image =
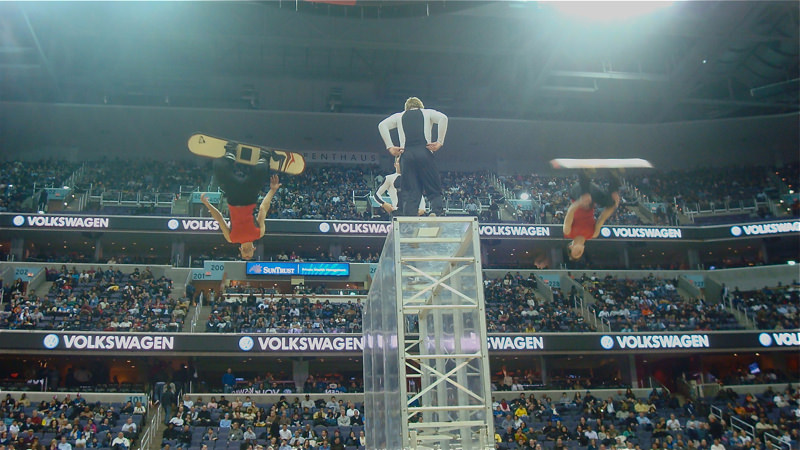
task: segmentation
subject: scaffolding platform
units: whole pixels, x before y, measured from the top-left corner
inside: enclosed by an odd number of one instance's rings
[[[476,217],[396,217],[384,246],[363,312],[364,348],[365,428],[368,450],[420,450],[431,449],[486,450],[495,448],[486,331],[478,225]]]

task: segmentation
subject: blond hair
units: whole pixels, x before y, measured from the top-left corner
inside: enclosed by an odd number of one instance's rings
[[[419,98],[415,97],[410,97],[406,100],[405,105],[405,109],[406,111],[410,109],[417,108],[424,108],[424,106],[422,102]]]

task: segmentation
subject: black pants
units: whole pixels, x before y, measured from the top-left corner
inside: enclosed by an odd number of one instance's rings
[[[417,216],[419,204],[423,194],[427,197],[431,212],[441,216],[442,210],[442,192],[441,181],[434,155],[424,144],[406,145],[400,160],[401,169],[399,199],[399,214],[403,216]]]
[[[592,202],[596,205],[603,208],[613,206],[615,203],[611,194],[618,191],[620,186],[620,182],[618,178],[615,174],[611,174],[609,188],[605,189],[594,183],[593,184],[585,171],[580,171],[578,182],[574,184],[570,190],[570,196],[574,202],[584,194],[589,193],[592,198]]]
[[[235,173],[234,166],[235,162],[228,158],[218,158],[214,163],[214,175],[219,186],[223,191],[227,200],[228,204],[235,206],[243,206],[256,203],[260,192],[269,175],[269,167],[265,164],[259,164],[252,166],[243,164],[239,164],[247,174],[243,178]]]

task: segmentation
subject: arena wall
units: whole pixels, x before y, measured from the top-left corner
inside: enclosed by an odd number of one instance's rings
[[[319,113],[256,110],[24,103],[0,102],[0,122],[5,125],[0,138],[1,158],[5,160],[55,158],[78,160],[121,157],[134,154],[144,158],[167,159],[192,159],[186,148],[187,136],[199,131],[249,142],[300,151],[324,151],[377,152],[390,164],[376,128],[383,115]],[[732,165],[781,164],[798,160],[800,127],[797,113],[789,115],[646,125],[482,119],[451,117],[445,150],[438,154],[441,169],[464,170],[484,169],[506,173],[549,170],[548,160],[557,157],[645,157],[662,169]]]

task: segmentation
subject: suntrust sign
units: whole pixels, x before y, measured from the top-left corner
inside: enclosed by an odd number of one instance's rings
[[[307,263],[303,262],[299,263],[287,262],[248,262],[246,265],[246,273],[249,275],[289,275],[318,276],[347,276],[350,274],[349,263]]]

